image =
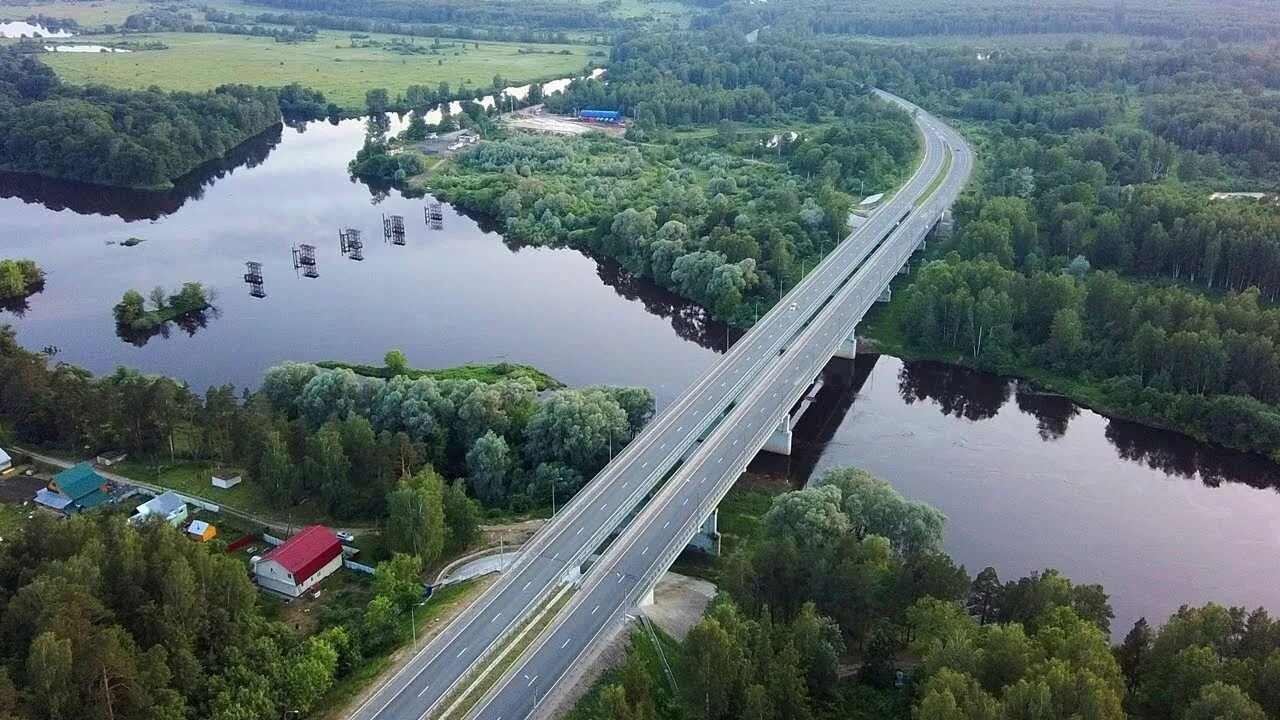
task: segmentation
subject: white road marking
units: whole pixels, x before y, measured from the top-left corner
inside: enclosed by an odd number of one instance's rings
[[[562,643],[561,649],[563,649],[568,645],[571,640],[571,638],[567,638],[563,644]]]
[[[460,658],[461,656],[467,649],[465,646],[458,654],[455,658]]]
[[[646,546],[642,551],[641,555],[643,556],[643,555],[647,554],[648,546]]]
[[[532,581],[528,581],[522,589],[522,592],[526,590],[530,587]]]
[[[597,604],[593,609],[591,613],[593,615],[597,612],[600,606]]]
[[[424,687],[423,690],[418,693],[417,697],[422,697],[422,695],[426,693],[430,688],[430,685]]]

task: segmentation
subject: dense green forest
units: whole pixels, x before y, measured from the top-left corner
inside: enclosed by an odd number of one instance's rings
[[[846,222],[854,201],[850,192],[885,190],[902,178],[917,152],[918,142],[907,115],[870,96],[862,86],[824,98],[836,112],[833,119],[808,96],[775,98],[762,88],[754,87],[717,98],[677,100],[665,105],[660,91],[651,104],[640,103],[641,120],[631,132],[653,138],[643,143],[598,135],[570,138],[515,134],[489,141],[460,156],[456,166],[430,178],[429,187],[445,199],[505,220],[508,235],[531,244],[570,244],[615,259],[628,270],[704,304],[718,316],[748,326],[847,233]],[[787,108],[828,123],[808,137],[795,139],[735,122],[768,118],[784,123],[790,116]],[[660,126],[677,118],[721,121],[714,137],[692,141],[666,137]],[[601,82],[581,83],[570,101],[553,95],[548,104],[608,102]],[[610,91],[631,92],[626,75],[611,74]]]
[[[556,390],[541,398],[534,380],[517,375],[486,382],[470,378],[413,377],[405,363],[388,363],[406,370],[388,379],[361,376],[348,369],[327,370],[311,364],[289,363],[269,369],[258,392],[241,400],[233,386],[210,388],[202,397],[176,381],[122,368],[100,379],[67,363],[49,367],[45,356],[20,349],[10,327],[0,331],[0,438],[68,448],[118,447],[145,457],[199,459],[248,470],[246,482],[258,484],[267,503],[282,510],[306,500],[318,501],[334,518],[386,518],[388,498],[402,479],[430,467],[448,477],[466,477],[466,488],[487,507],[537,508],[550,504],[552,492],[565,501],[636,434],[654,414],[653,394],[642,388],[600,387]]]
[[[944,36],[1010,36],[1032,34],[1118,34],[1176,39],[1201,38],[1218,41],[1271,40],[1280,29],[1280,14],[1269,0],[1223,0],[1215,3],[1202,0],[1128,0],[1120,3],[1107,0],[1052,0],[1030,3],[1014,0],[958,0],[941,6],[912,0],[890,0],[864,5],[833,0],[808,0],[796,3],[732,3],[721,7],[721,14],[743,28],[767,25],[795,27],[820,34],[888,36],[893,37]]]
[[[255,0],[255,4],[287,10],[317,12],[333,16],[440,24],[560,30],[575,30],[608,28],[616,24],[612,17],[599,11],[599,7],[583,2],[555,2],[551,0],[537,0],[530,2],[468,0],[461,2],[436,0],[413,2],[400,0]]]
[[[226,554],[224,542],[194,543],[166,522],[126,523],[124,513],[103,511],[64,520],[38,513],[16,537],[5,537],[0,553],[0,716],[9,720],[183,720],[268,720],[310,712],[340,682],[355,678],[373,660],[408,641],[412,629],[408,616],[421,601],[421,558],[399,554],[379,565],[371,584],[353,579],[320,607],[314,628],[305,631],[279,619],[278,601],[264,599],[249,578],[243,556]],[[401,483],[419,489],[436,510],[421,537],[436,548],[474,540],[476,513],[458,487],[443,489],[440,477],[427,469]],[[388,533],[405,531],[393,524]]]
[[[279,122],[281,114],[275,93],[261,88],[228,85],[207,93],[167,93],[156,91],[122,91],[99,86],[75,87],[61,83],[53,71],[30,55],[10,50],[0,53],[0,169],[116,186],[159,188],[170,186],[172,181],[206,161],[223,156],[240,143]]]
[[[713,569],[723,594],[682,642],[667,646],[674,690],[646,635],[636,635],[626,662],[574,709],[574,720],[730,720],[863,720],[1010,720],[1039,719],[1262,720],[1280,718],[1280,620],[1265,612],[1211,605],[1182,609],[1158,630],[1141,619],[1118,646],[1109,646],[1111,607],[1101,586],[1074,584],[1052,569],[1003,583],[991,567],[972,577],[940,550],[945,519],[929,506],[905,499],[884,481],[857,470],[835,468],[807,489],[778,496],[762,519],[760,531]]]

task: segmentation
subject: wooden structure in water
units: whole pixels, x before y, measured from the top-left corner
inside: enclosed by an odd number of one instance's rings
[[[254,261],[246,261],[246,271],[243,277],[245,282],[250,285],[250,296],[258,298],[265,298],[266,294],[265,292],[262,271],[262,263]]]
[[[339,230],[340,249],[343,255],[352,260],[360,261],[364,260],[362,252],[363,244],[361,240],[361,231],[353,228],[348,228],[345,230]]]
[[[384,241],[401,246],[406,245],[404,218],[402,215],[392,215],[389,217],[383,214]]]
[[[293,247],[293,262],[296,271],[301,271],[302,276],[310,278],[318,278],[318,271],[315,254],[316,249],[314,245],[302,244],[303,245]]]
[[[429,203],[424,209],[424,218],[429,229],[436,230],[442,229],[443,221],[443,212],[442,203],[437,200]]]

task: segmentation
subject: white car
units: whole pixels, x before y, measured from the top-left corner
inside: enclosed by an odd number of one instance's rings
[[[354,542],[356,538],[352,533],[344,531],[340,531],[335,533],[339,540],[345,543],[350,543]]]
[[[791,303],[788,309],[791,312],[795,312],[797,309],[797,303],[792,302],[794,303]]]

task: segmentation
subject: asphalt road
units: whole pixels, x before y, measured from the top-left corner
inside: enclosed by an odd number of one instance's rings
[[[921,110],[916,118],[926,140],[924,173],[916,175],[876,217],[896,220],[926,193],[951,152],[953,161],[946,178],[870,256],[854,270],[831,304],[817,313],[780,358],[764,338],[744,338],[753,350],[767,351],[777,359],[760,371],[739,403],[591,569],[585,583],[543,638],[522,657],[469,716],[488,720],[514,720],[535,716],[540,704],[609,631],[622,621],[661,576],[788,413],[941,215],[957,197],[972,169],[972,153],[956,133]],[[840,263],[819,271],[818,277],[827,288],[840,284],[847,265]],[[884,96],[910,110],[915,107],[888,95]]]
[[[890,278],[902,263],[892,264],[888,253],[909,254],[919,242],[892,242],[913,228],[929,229],[924,213],[933,212],[932,221],[954,198],[967,173],[967,149],[958,155],[949,180],[932,196],[936,199],[915,211],[901,229],[894,227],[939,174],[944,164],[943,127],[922,112],[917,119],[925,138],[925,154],[917,172],[869,221],[850,235],[754,326],[720,361],[666,409],[524,547],[514,565],[460,617],[371,696],[352,716],[355,720],[420,720],[481,664],[488,652],[584,563],[643,504],[643,512],[590,570],[587,583],[559,619],[552,637],[523,658],[476,713],[487,720],[528,716],[534,704],[624,609],[633,606],[658,564],[664,569],[692,535],[684,529],[695,515],[694,530],[719,499],[714,490],[744,456],[748,462],[793,404],[786,397],[801,395],[834,351],[824,345],[829,341],[838,347],[862,314],[850,297],[874,302],[880,291],[865,277],[876,271]],[[764,403],[758,419],[747,419],[747,403]],[[952,133],[946,142],[963,149],[962,141]],[[698,472],[709,463],[724,473]],[[679,471],[663,486],[662,481],[679,465]],[[528,684],[519,689],[522,673],[528,673]],[[644,502],[662,484],[660,495]]]

